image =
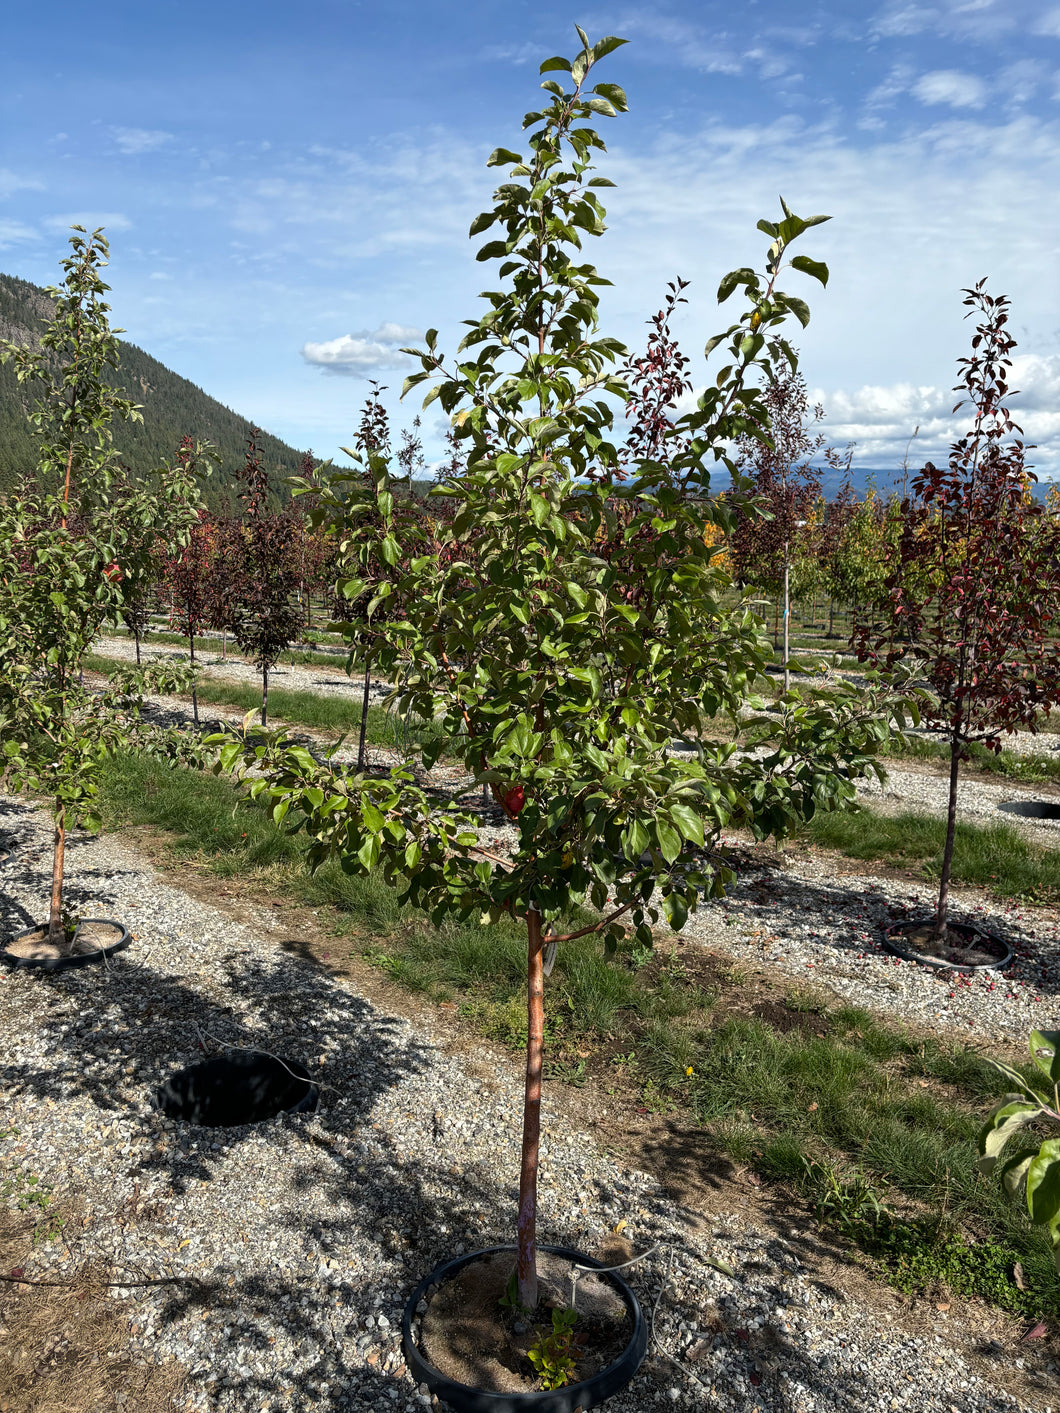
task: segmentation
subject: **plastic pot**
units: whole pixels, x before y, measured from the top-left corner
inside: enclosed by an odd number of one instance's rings
[[[468,1253],[438,1265],[418,1286],[405,1305],[402,1322],[403,1348],[406,1362],[416,1382],[424,1384],[453,1413],[571,1413],[596,1407],[629,1384],[639,1369],[647,1350],[648,1328],[636,1296],[628,1284],[612,1271],[603,1276],[621,1296],[631,1317],[633,1329],[625,1350],[614,1362],[587,1379],[556,1390],[513,1393],[492,1392],[459,1383],[441,1372],[425,1358],[415,1341],[412,1327],[418,1306],[432,1287],[442,1285],[467,1265],[491,1254],[516,1250],[515,1246],[497,1246]],[[547,1245],[538,1249],[603,1272],[603,1264],[573,1249]]]
[[[319,1098],[319,1087],[312,1083],[309,1072],[300,1061],[256,1051],[231,1051],[177,1071],[154,1095],[153,1102],[168,1118],[204,1127],[233,1127],[266,1121],[280,1113],[315,1112]]]
[[[97,918],[85,918],[80,921],[74,935],[75,947],[83,928],[91,924],[105,924],[120,930],[121,935],[118,940],[104,947],[82,952],[74,952],[60,957],[32,958],[20,957],[9,952],[6,945],[0,949],[0,963],[15,968],[28,968],[50,972],[69,970],[104,961],[131,945],[131,935],[125,925],[113,919]],[[16,935],[14,941],[31,936],[48,924],[40,924]]]
[[[918,951],[912,942],[903,942],[902,936],[912,928],[927,925],[932,919],[909,919],[890,926],[884,930],[883,945],[888,952],[905,960],[946,972],[965,974],[1004,969],[1012,962],[1014,955],[1012,948],[1001,938],[970,925],[950,922],[947,926],[947,933],[983,940],[984,949],[996,958],[990,961],[970,962],[953,959]]]

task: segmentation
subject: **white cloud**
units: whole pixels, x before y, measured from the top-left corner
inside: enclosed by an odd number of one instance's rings
[[[937,70],[924,74],[912,87],[912,94],[926,105],[947,104],[953,107],[982,107],[986,96],[986,86],[981,79],[973,75],[954,70]]]
[[[911,437],[917,432],[908,455],[911,467],[945,456],[951,443],[970,430],[971,418],[967,406],[954,414],[952,409],[961,399],[961,392],[946,385],[916,386],[905,382],[886,385],[870,385],[851,390],[814,388],[809,401],[823,404],[827,420],[821,425],[829,440],[839,445],[854,440],[857,460],[865,465],[899,466]],[[1015,391],[1008,406],[1016,423],[1023,429],[1023,441],[1032,448],[1026,460],[1048,475],[1060,473],[1060,459],[1055,452],[1060,430],[1060,355],[1015,354],[1010,372],[1010,385]]]
[[[307,342],[301,350],[305,361],[327,372],[368,378],[376,372],[405,369],[410,361],[399,349],[421,339],[423,334],[419,329],[387,321],[372,331],[364,330],[319,343]]]
[[[1047,37],[1060,38],[1060,7],[1056,7],[1041,17],[1034,26],[1034,33]]]
[[[157,150],[174,140],[174,135],[165,131],[123,127],[112,127],[110,130],[119,151],[130,156]]]
[[[154,281],[162,281],[167,282],[172,280],[173,276],[168,273],[160,271],[155,271],[150,274],[149,278]]]
[[[0,219],[0,250],[6,250],[17,244],[35,240],[39,237],[36,230],[22,222]]]
[[[121,213],[107,212],[81,212],[44,218],[43,224],[47,229],[55,231],[68,231],[73,225],[80,225],[90,232],[103,226],[107,232],[124,231],[131,229],[132,222]]]
[[[22,176],[6,168],[0,168],[0,199],[6,199],[19,190],[43,190],[43,183],[35,178]]]

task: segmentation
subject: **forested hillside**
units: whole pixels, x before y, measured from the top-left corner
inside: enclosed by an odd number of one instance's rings
[[[134,472],[146,472],[173,457],[183,434],[216,444],[222,464],[206,491],[211,502],[227,499],[234,472],[243,459],[248,422],[135,345],[121,341],[121,365],[112,383],[142,408],[143,424],[116,424],[114,442],[124,462]],[[25,415],[34,393],[18,383],[9,363],[0,367],[0,492],[13,484],[21,473],[34,467],[35,447]],[[20,343],[36,340],[51,314],[51,302],[41,288],[16,277],[0,274],[0,338]],[[302,454],[271,435],[263,434],[260,443],[272,484],[281,496],[283,478],[297,473]]]

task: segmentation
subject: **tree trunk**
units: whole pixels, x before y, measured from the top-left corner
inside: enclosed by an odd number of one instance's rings
[[[261,710],[263,727],[267,727],[268,691],[268,687],[269,669],[267,665],[263,665],[262,670],[263,693]]]
[[[357,768],[359,772],[365,769],[366,737],[368,721],[370,685],[370,666],[366,665],[364,677],[364,681],[357,762]]]
[[[788,665],[790,637],[790,568],[787,553],[787,545],[785,548],[784,582],[783,587],[784,602],[783,637],[784,690],[786,694],[790,687],[790,674]]]
[[[138,629],[135,632],[135,640],[136,662],[138,669],[141,665],[141,650],[140,635]]]
[[[55,822],[52,883],[48,927],[48,941],[65,950],[65,936],[62,917],[62,894],[64,870],[65,835],[65,804],[60,802]]]
[[[543,947],[541,914],[532,907],[527,913],[528,949],[527,985],[528,1005],[528,1031],[519,1199],[517,1284],[519,1303],[530,1310],[536,1309],[538,1298],[536,1263],[536,1219],[540,1132],[540,1110],[544,1043],[543,964]]]
[[[830,595],[829,600],[829,612],[828,635],[830,639],[834,636],[834,599]]]
[[[779,596],[775,603],[773,642],[774,652],[778,651],[779,645],[780,600]]]
[[[222,661],[226,661],[227,631],[227,626],[222,629]]]
[[[197,698],[197,694],[193,676],[192,687],[193,721],[195,725],[199,725],[199,720]],[[194,671],[195,662],[194,633],[189,634],[190,650],[190,664],[193,671]]]
[[[958,783],[961,742],[954,737],[951,741],[951,751],[946,836],[943,855],[937,912],[934,927],[934,935],[941,940],[945,936],[948,907],[949,884],[954,850]]]

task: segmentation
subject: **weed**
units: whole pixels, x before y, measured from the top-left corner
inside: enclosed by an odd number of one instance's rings
[[[551,1313],[551,1330],[539,1326],[535,1340],[528,1350],[528,1357],[539,1375],[543,1389],[551,1390],[563,1387],[574,1379],[576,1369],[577,1337],[574,1330],[578,1317],[576,1310],[554,1308]]]

